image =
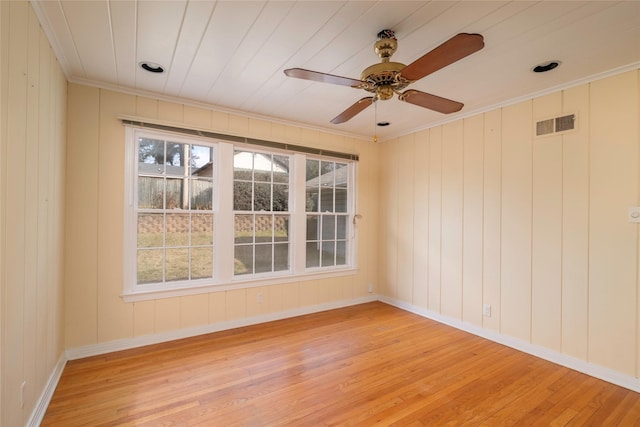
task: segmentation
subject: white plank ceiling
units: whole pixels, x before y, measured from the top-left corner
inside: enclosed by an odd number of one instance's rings
[[[239,111],[254,116],[300,124],[369,139],[375,131],[380,140],[387,139],[490,108],[625,69],[640,68],[640,1],[228,1],[188,0],[170,1],[96,0],[92,1],[34,0],[33,5],[69,81],[203,105],[226,111]],[[459,32],[481,33],[485,40],[485,48],[410,85],[416,89],[465,103],[459,113],[445,115],[394,99],[378,102],[344,124],[334,125],[328,121],[369,92],[352,88],[289,78],[282,73],[285,68],[297,67],[359,79],[362,69],[379,61],[372,48],[380,29],[395,30],[399,49],[391,60],[408,64]],[[562,61],[559,67],[542,75],[531,72],[533,66],[552,60]],[[161,64],[166,72],[153,75],[138,65],[145,61]],[[391,122],[389,127],[374,127],[377,120]]]

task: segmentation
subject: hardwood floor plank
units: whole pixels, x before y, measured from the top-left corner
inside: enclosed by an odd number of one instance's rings
[[[626,426],[640,425],[640,394],[605,382],[384,304],[377,302],[303,316],[73,361],[66,366],[43,421],[42,426],[127,426],[131,425],[242,426],[354,426],[391,425],[414,426],[577,425]]]

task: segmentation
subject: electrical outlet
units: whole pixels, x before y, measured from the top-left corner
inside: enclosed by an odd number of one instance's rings
[[[368,293],[373,293],[373,286],[374,285],[370,284],[368,286]]]
[[[491,305],[489,304],[484,304],[483,307],[483,315],[486,317],[491,317]]]

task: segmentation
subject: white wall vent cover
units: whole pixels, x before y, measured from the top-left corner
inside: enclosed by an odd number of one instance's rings
[[[552,134],[568,132],[575,129],[576,125],[576,114],[570,114],[536,122],[535,131],[535,136],[539,137]]]

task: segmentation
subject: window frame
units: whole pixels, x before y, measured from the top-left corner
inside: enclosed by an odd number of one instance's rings
[[[121,297],[128,302],[253,287],[351,275],[357,271],[357,230],[356,217],[357,197],[356,178],[358,161],[322,155],[316,155],[270,147],[265,148],[254,144],[221,140],[214,138],[185,135],[178,132],[150,129],[125,123],[124,225],[123,248],[123,283]],[[214,277],[202,279],[151,284],[138,284],[136,271],[137,231],[136,204],[137,196],[136,183],[138,174],[137,155],[137,140],[139,136],[169,140],[181,143],[210,145],[214,147],[213,200],[212,210],[214,217],[213,246],[214,250],[213,263]],[[290,157],[289,198],[289,270],[236,276],[233,271],[235,238],[234,228],[233,183],[234,174],[233,155],[236,149]],[[348,259],[346,265],[306,268],[306,219],[308,213],[305,208],[306,174],[306,158],[348,164],[348,192],[347,223],[349,228],[347,237]],[[266,212],[271,214],[279,212]]]

